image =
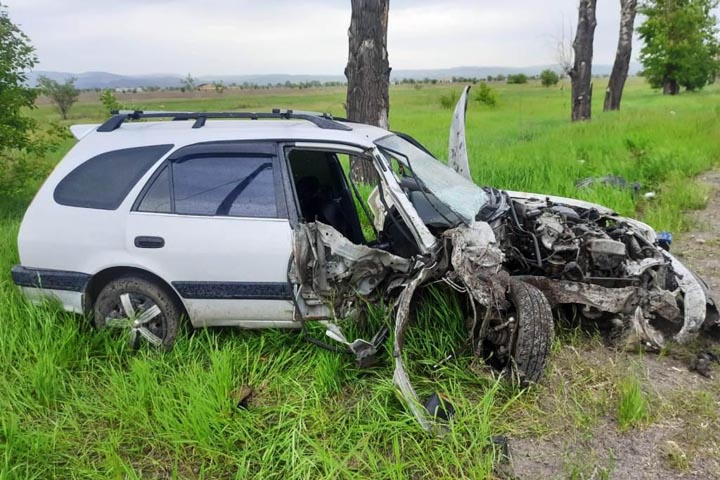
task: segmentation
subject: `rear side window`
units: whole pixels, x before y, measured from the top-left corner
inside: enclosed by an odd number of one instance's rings
[[[273,162],[274,156],[260,154],[219,154],[192,157],[170,162],[157,174],[137,205],[137,212],[170,213],[189,215],[278,218],[276,179]]]
[[[59,183],[54,192],[54,199],[59,204],[69,206],[108,210],[114,210],[118,208],[130,191],[148,170],[154,164],[171,149],[174,145],[158,145],[152,146],[124,149],[103,153],[88,160],[73,170]]]
[[[272,157],[244,156],[219,156],[213,157],[192,158],[172,164],[175,208],[176,214],[276,218],[277,210],[273,172]]]
[[[169,167],[165,166],[162,170],[155,178],[152,185],[148,190],[143,199],[140,203],[137,210],[143,212],[166,213],[171,213],[172,209],[171,190]]]

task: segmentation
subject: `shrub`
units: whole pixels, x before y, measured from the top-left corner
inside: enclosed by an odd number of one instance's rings
[[[102,104],[109,115],[113,111],[121,109],[121,105],[118,101],[117,97],[113,91],[109,89],[104,89],[99,98],[99,99]]]
[[[507,79],[507,83],[510,84],[525,84],[528,82],[528,78],[526,74],[521,73],[519,74],[508,75]]]
[[[69,130],[58,122],[50,122],[46,128],[35,130],[32,137],[33,147],[28,149],[0,149],[0,165],[2,165],[2,175],[0,175],[0,196],[9,196],[18,194],[29,185],[35,185],[47,176],[55,165],[48,157],[48,152],[55,150],[64,141],[73,137]]]
[[[448,109],[452,108],[457,103],[458,97],[457,92],[453,91],[446,95],[442,95],[440,98],[440,104],[443,109]]]
[[[474,98],[477,101],[490,107],[495,107],[497,104],[497,92],[485,82],[481,82],[477,87],[476,92],[477,92]]]
[[[548,69],[541,71],[540,78],[541,84],[546,87],[557,85],[559,81],[559,75],[555,71]]]

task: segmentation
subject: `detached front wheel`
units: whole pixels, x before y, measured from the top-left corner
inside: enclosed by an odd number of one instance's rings
[[[99,329],[112,329],[124,336],[132,348],[137,349],[144,343],[159,348],[170,349],[176,338],[181,310],[172,296],[164,288],[147,278],[136,276],[125,276],[111,281],[103,288],[97,298],[93,309],[95,326]]]
[[[512,280],[510,288],[510,299],[513,305],[516,318],[516,324],[510,344],[510,363],[506,366],[510,369],[513,379],[518,380],[521,386],[526,386],[531,383],[538,382],[542,377],[548,361],[554,336],[554,325],[552,311],[547,299],[541,291],[532,285],[518,280]]]

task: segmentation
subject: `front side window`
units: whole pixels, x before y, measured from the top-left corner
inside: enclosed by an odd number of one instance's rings
[[[240,156],[236,155],[219,155],[186,158],[170,163],[158,174],[136,209],[143,212],[170,213],[189,215],[247,217],[274,218],[278,217],[272,157],[259,155]]]
[[[59,204],[67,206],[109,210],[117,209],[135,185],[151,167],[173,147],[172,145],[157,145],[151,146],[116,150],[98,155],[81,164],[60,181],[54,192],[54,199]]]

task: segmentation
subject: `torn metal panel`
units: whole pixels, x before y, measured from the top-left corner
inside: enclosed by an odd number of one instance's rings
[[[437,246],[437,239],[428,229],[418,214],[413,205],[398,183],[392,170],[382,155],[376,153],[375,157],[377,162],[385,166],[378,171],[381,181],[381,190],[379,194],[388,205],[394,205],[398,210],[406,225],[411,231],[422,254],[432,254],[435,250]]]
[[[441,435],[448,428],[443,424],[438,422],[430,416],[419,399],[411,383],[402,358],[402,351],[404,344],[405,334],[410,318],[410,306],[415,292],[420,285],[430,277],[433,272],[429,269],[421,269],[406,285],[398,297],[395,321],[393,353],[395,364],[393,379],[404,400],[421,426],[426,430]]]
[[[543,292],[553,308],[563,304],[574,304],[585,305],[604,312],[615,313],[630,313],[640,304],[642,297],[641,292],[637,287],[610,288],[587,283],[582,283],[564,280],[556,280],[539,276],[521,276],[520,279],[535,286]]]
[[[454,110],[450,132],[449,141],[448,165],[460,174],[466,177],[467,179],[472,180],[469,165],[465,129],[465,120],[470,86],[466,86]]]
[[[342,312],[346,311],[357,295],[368,296],[392,273],[409,275],[414,266],[414,261],[394,255],[388,252],[353,243],[334,228],[320,222],[300,225],[296,230],[294,245],[294,260],[289,273],[291,282],[299,287],[301,296],[306,295],[306,302],[313,293],[319,304],[331,303]]]
[[[627,331],[624,341],[626,349],[635,349],[640,344],[654,351],[658,351],[664,346],[665,342],[663,335],[651,326],[648,321],[641,308],[637,307],[634,314],[630,316],[630,327]]]
[[[683,300],[684,306],[684,323],[682,328],[674,338],[679,343],[686,343],[697,336],[706,318],[708,299],[706,296],[704,287],[698,280],[695,275],[673,256],[667,252],[663,251],[663,255],[671,260],[673,268],[676,272],[679,285],[684,294]]]
[[[375,230],[379,232],[383,230],[385,223],[386,215],[386,211],[381,198],[380,197],[380,189],[376,186],[370,194],[367,201],[368,205],[373,217],[373,223]],[[384,199],[390,209],[392,206],[389,199]]]
[[[451,241],[452,248],[451,263],[455,271],[469,289],[473,297],[479,304],[487,307],[504,305],[509,278],[507,272],[501,270],[504,257],[502,252],[496,242],[492,228],[485,222],[477,222],[468,227],[464,225],[445,231],[443,236]]]

